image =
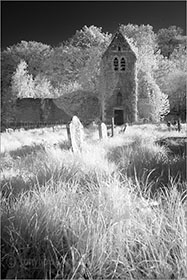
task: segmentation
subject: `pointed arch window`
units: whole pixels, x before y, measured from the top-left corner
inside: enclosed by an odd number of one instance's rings
[[[117,105],[118,106],[122,105],[122,96],[121,92],[118,92],[117,97],[117,101],[116,99],[117,103],[116,101]]]
[[[113,61],[113,63],[114,71],[118,71],[119,69],[119,61],[117,57],[115,57]]]
[[[121,71],[125,71],[126,69],[126,61],[124,57],[122,57],[120,63],[120,69]]]

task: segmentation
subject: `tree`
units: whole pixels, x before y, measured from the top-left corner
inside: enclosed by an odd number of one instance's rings
[[[16,70],[12,77],[12,90],[13,94],[17,96],[19,98],[50,98],[54,97],[58,94],[58,90],[57,90],[52,86],[50,81],[42,74],[38,74],[34,79],[31,73],[30,75],[27,69],[28,67],[26,62],[22,60],[18,65]]]
[[[181,116],[182,119],[185,119],[186,105],[186,90],[187,66],[186,49],[183,45],[179,45],[176,49],[175,48],[169,58],[160,56],[160,60],[158,62],[158,69],[155,71],[154,76],[163,92],[169,96],[170,107],[172,112]]]
[[[50,46],[37,42],[32,41],[28,42],[24,41],[21,41],[21,42],[8,48],[1,53],[1,84],[2,94],[4,97],[6,96],[5,91],[7,94],[7,91],[11,93],[11,86],[12,76],[21,60],[24,60],[27,64],[29,73],[33,75],[33,77],[34,77],[45,70],[43,68],[45,60],[49,57],[52,51],[52,49]],[[6,98],[4,98],[4,99],[6,103]],[[12,96],[11,100],[14,97]]]
[[[92,25],[92,26],[89,27],[85,26],[79,31],[76,31],[75,35],[68,41],[68,45],[70,45],[81,48],[82,49],[86,49],[92,47],[99,47],[105,49],[109,43],[111,39],[111,34],[105,33],[102,32],[102,28],[100,27],[101,28]]]
[[[163,92],[167,94],[168,92],[168,87],[167,78],[170,74],[175,72],[177,69],[175,63],[166,57],[162,56],[164,55],[161,55],[157,56],[157,67],[154,71],[153,76],[156,82],[159,86],[162,91]]]
[[[149,99],[151,106],[152,110],[151,111],[151,117],[153,121],[160,121],[162,117],[168,114],[170,110],[170,106],[169,102],[168,95],[167,95],[161,91],[159,87],[156,83],[154,79],[150,76],[148,76],[148,81],[150,89]]]
[[[127,25],[121,25],[120,29],[125,36],[131,39],[133,43],[137,49],[138,54],[137,63],[137,69],[139,73],[139,70],[146,72],[152,73],[157,66],[157,54],[156,52],[158,48],[156,41],[156,35],[153,31],[153,27],[150,25],[142,25],[138,26],[138,25],[129,24]]]
[[[45,71],[44,71],[46,76],[51,82],[53,86],[61,88],[60,87],[64,84],[66,84],[71,83],[77,81],[81,70],[84,67],[85,63],[85,55],[86,55],[82,50],[77,47],[71,46],[65,46],[61,45],[60,47],[54,48],[54,49],[51,56],[45,61],[45,66],[44,64]]]
[[[14,113],[15,105],[14,107],[15,101],[16,100],[12,98],[12,93],[10,89],[11,88],[6,88],[2,91],[1,98],[1,123],[2,127],[7,123],[5,122],[13,121],[14,119]]]
[[[171,109],[174,113],[180,115],[182,119],[186,120],[185,119],[186,113],[186,87],[187,73],[179,70],[168,75],[167,80],[166,78],[167,88],[167,95],[168,93]]]
[[[33,97],[36,98],[54,98],[56,92],[55,91],[55,90],[51,84],[51,83],[44,75],[40,74],[38,74],[35,78],[33,82],[34,82],[34,93]]]
[[[96,93],[98,90],[98,79],[100,71],[100,63],[102,55],[110,43],[112,35],[107,33],[102,32],[102,29],[92,25],[91,27],[84,26],[82,30],[76,32],[76,34],[71,38],[70,43],[71,45],[80,47],[84,55],[83,59],[84,63],[83,67],[82,67],[81,71],[79,71],[78,81],[82,86],[82,88],[88,91],[92,91]]]
[[[34,88],[34,81],[32,75],[29,75],[28,72],[27,67],[28,67],[26,62],[23,60],[21,60],[21,61],[18,65],[16,70],[12,77],[12,92],[19,98],[29,97],[33,97],[35,95]]]
[[[171,55],[170,56],[170,61],[174,63],[176,68],[179,70],[184,71],[182,72],[187,72],[187,50],[185,46],[183,45],[179,45],[178,48],[174,49]]]
[[[138,96],[139,102],[138,100],[139,116],[141,118],[150,117],[152,121],[159,121],[162,117],[168,113],[169,113],[170,107],[168,96],[160,90],[160,88],[157,84],[153,77],[148,73],[143,72],[139,73],[141,74],[140,80],[138,86],[138,90],[139,94]]]
[[[98,91],[98,87],[100,71],[100,65],[102,53],[97,47],[91,47],[89,51],[89,57],[87,60],[85,64],[85,66],[80,73],[79,78],[79,82],[81,85],[83,89],[97,93]]]
[[[69,88],[68,84],[72,85],[72,83],[80,85],[83,89],[96,91],[97,85],[97,81],[99,70],[99,66],[102,54],[105,51],[106,47],[110,42],[111,35],[107,33],[103,33],[101,28],[93,26],[88,27],[84,26],[80,31],[76,31],[75,35],[66,42],[53,50],[52,54],[50,58],[46,60],[45,66],[47,78],[51,81],[52,85],[62,90],[62,89]]]
[[[13,119],[13,110],[17,93],[12,91],[12,76],[15,72],[17,67],[21,60],[23,60],[27,63],[29,71],[35,78],[39,73],[43,72],[43,66],[46,59],[51,56],[50,55],[53,49],[49,46],[41,43],[30,41],[31,42],[21,41],[21,42],[6,49],[1,53],[1,97],[2,117],[2,121],[9,120]]]
[[[18,63],[21,61],[19,60],[24,60],[27,64],[29,73],[31,73],[34,77],[41,72],[43,72],[43,69],[44,61],[51,55],[52,49],[50,46],[39,42],[32,41],[26,42],[28,41],[21,41],[21,42],[8,48],[3,52],[10,56],[10,58]]]
[[[16,96],[12,94],[11,85],[11,78],[13,73],[16,69],[16,66],[18,62],[18,59],[12,58],[5,52],[2,52],[1,57],[1,121],[3,126],[7,121],[12,121],[13,119],[14,105],[15,104]]]
[[[160,29],[157,34],[157,40],[159,48],[164,56],[169,58],[173,51],[178,47],[181,42],[181,36],[183,32],[183,30],[179,27],[174,26],[170,26],[169,28]]]

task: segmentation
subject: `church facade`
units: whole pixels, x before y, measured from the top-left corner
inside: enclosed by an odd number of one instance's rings
[[[125,123],[132,123],[137,121],[137,74],[136,67],[137,55],[129,41],[123,35],[119,30],[114,35],[108,47],[103,54],[101,61],[98,93],[89,93],[83,90],[81,91],[77,91],[62,95],[62,96],[56,99],[47,99],[42,100],[30,98],[24,98],[16,101],[16,114],[15,119],[19,122],[43,122],[41,121],[50,122],[57,121],[59,120],[66,123],[75,115],[84,123],[90,123],[98,118],[107,124],[111,123],[111,119],[114,118],[114,123],[117,125],[121,125]]]
[[[137,58],[136,54],[128,40],[126,39],[120,31],[115,33],[115,34],[110,44],[107,49],[104,53],[102,57],[101,66],[101,71],[99,87],[99,96],[101,108],[101,117],[103,122],[107,123],[111,122],[111,119],[113,116],[115,125],[120,125],[127,122],[130,123],[137,121],[137,81],[136,62]]]

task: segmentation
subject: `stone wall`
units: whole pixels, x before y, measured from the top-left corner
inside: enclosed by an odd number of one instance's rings
[[[100,114],[101,110],[100,109],[100,103],[98,97],[96,93],[88,92],[82,90],[78,90],[67,94],[60,97],[56,100],[55,99],[55,104],[60,108],[62,109],[72,117],[75,115],[79,118],[81,122],[85,125],[90,123],[96,119],[101,117]]]
[[[40,113],[41,115],[40,109],[41,105],[40,102],[41,100],[37,98],[38,99],[29,98],[26,98],[22,99],[17,99],[16,104],[15,118],[18,122],[22,121],[29,122],[39,122],[40,120]]]
[[[55,105],[54,100],[52,99],[47,98],[42,100],[43,99],[37,98],[36,99],[30,98],[24,98],[22,99],[17,99],[16,103],[16,107],[15,120],[19,122],[54,122],[62,120],[66,123],[70,121],[71,117],[66,113]]]
[[[80,119],[83,124],[87,124],[91,123],[95,119],[100,117],[100,106],[99,101],[96,95],[92,93],[81,91],[76,91],[63,96],[56,99],[48,99],[50,98],[42,99],[38,98],[34,99],[35,98],[29,98],[17,99],[16,103],[15,114],[15,120],[18,122],[35,122],[33,123],[42,122],[51,122],[62,121],[66,123],[70,122],[73,116],[76,115]]]

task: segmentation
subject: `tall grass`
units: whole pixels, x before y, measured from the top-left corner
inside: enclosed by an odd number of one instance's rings
[[[128,133],[120,137],[114,139],[106,145],[107,153],[107,157],[110,162],[114,162],[118,167],[118,169],[122,174],[127,176],[142,184],[142,188],[147,187],[147,183],[150,182],[153,193],[157,190],[167,185],[170,185],[170,177],[175,178],[175,180],[181,183],[180,188],[186,180],[186,141],[182,135],[178,134],[179,138],[178,140],[179,144],[175,143],[174,140],[168,140],[168,145],[159,145],[159,138],[158,134],[148,130],[143,135],[140,129],[133,134],[132,133],[133,130],[130,128]],[[187,186],[183,186],[181,190],[185,190]],[[161,135],[163,139],[165,134]],[[167,139],[170,139],[167,134]],[[172,137],[173,133],[171,133]]]
[[[16,149],[20,149],[24,146],[26,145],[27,146],[38,145],[46,143],[51,144],[62,142],[62,140],[66,140],[67,138],[66,128],[63,126],[59,127],[56,127],[54,131],[53,132],[53,128],[34,129],[28,130],[21,129],[21,131],[17,130],[13,131],[9,133],[7,132],[1,133],[1,153],[4,153],[16,150]]]
[[[186,215],[187,211],[185,204],[186,194],[179,191],[187,185],[181,169],[184,165],[184,155],[178,157],[178,163],[175,156],[170,154],[168,148],[154,143],[158,137],[156,130],[151,129],[142,135],[141,129],[137,128],[133,134],[133,128],[129,127],[124,135],[119,135],[104,142],[99,142],[94,138],[93,142],[88,141],[85,145],[81,155],[76,155],[62,142],[55,145],[44,142],[39,145],[32,146],[28,153],[23,150],[3,154],[2,175],[2,202],[1,206],[2,238],[2,269],[8,272],[7,278],[28,279],[84,279],[144,279],[157,278],[177,279],[187,277],[186,251],[187,245]],[[162,181],[163,187],[154,201],[150,191],[156,180],[162,176],[158,171],[170,166],[167,176],[167,182]],[[180,178],[176,177],[171,169],[180,171]],[[180,161],[182,166],[177,167]]]
[[[18,278],[22,276],[38,279],[38,275],[42,278],[66,277],[73,279],[86,276],[90,279],[97,278],[143,278],[172,278],[185,277],[186,273],[185,259],[186,230],[185,226],[184,211],[179,194],[174,185],[172,191],[162,197],[162,202],[156,206],[151,206],[148,200],[133,195],[128,182],[120,183],[117,178],[112,178],[100,182],[100,188],[97,192],[91,191],[82,195],[75,191],[78,187],[76,181],[70,184],[57,184],[55,190],[50,185],[23,195],[13,203],[12,207],[8,206],[8,219],[5,205],[3,205],[3,212],[2,219],[6,220],[6,225],[3,229],[3,241],[6,242],[6,236],[11,242],[11,248],[8,254],[13,255],[17,266],[14,271]],[[36,266],[33,267],[34,260],[37,260]],[[44,264],[47,258],[47,265]]]

